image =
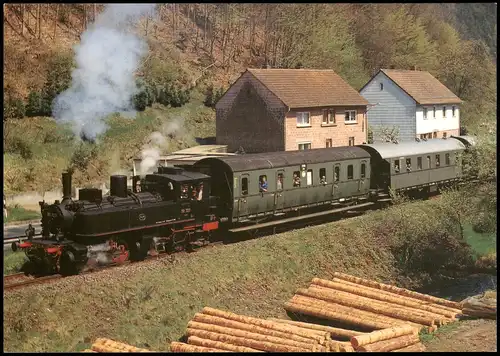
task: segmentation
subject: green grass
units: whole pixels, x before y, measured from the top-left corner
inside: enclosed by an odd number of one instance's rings
[[[3,221],[6,222],[10,222],[23,221],[40,219],[42,217],[41,216],[40,212],[31,210],[24,209],[23,207],[19,206],[17,204],[13,206],[7,206],[8,217]]]
[[[4,254],[4,262],[3,269],[4,275],[10,274],[17,273],[19,272],[22,266],[26,261],[27,259],[25,253],[21,251],[14,252],[10,251],[5,251]]]
[[[478,233],[474,231],[471,225],[467,225],[464,229],[464,233],[466,241],[472,248],[476,257],[482,256],[496,251],[496,233]]]
[[[432,341],[438,336],[446,335],[447,334],[455,330],[460,326],[460,322],[456,321],[458,322],[454,322],[444,325],[440,326],[436,332],[430,333],[428,331],[424,330],[419,334],[420,339],[423,344],[428,343]]]

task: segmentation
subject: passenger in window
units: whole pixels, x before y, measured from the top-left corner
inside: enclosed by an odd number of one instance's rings
[[[283,177],[280,175],[279,174],[277,181],[277,190],[282,190],[283,188]]]
[[[395,161],[394,164],[394,170],[397,174],[398,173],[400,172],[399,161]]]
[[[203,199],[203,183],[200,183],[197,197],[197,200],[200,201]]]
[[[411,165],[408,161],[406,167],[407,172],[411,172]]]
[[[262,176],[259,182],[260,192],[267,192],[268,186],[265,176]]]
[[[136,183],[136,193],[140,193],[141,191],[141,184],[139,179]]]
[[[324,176],[322,176],[320,182],[320,184],[326,185],[327,184],[326,177]]]
[[[294,173],[293,176],[293,186],[296,187],[300,187],[301,184],[300,179],[300,178],[297,173]]]

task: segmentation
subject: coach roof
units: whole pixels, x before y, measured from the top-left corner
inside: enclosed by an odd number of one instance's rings
[[[428,154],[461,150],[465,150],[465,145],[458,140],[454,139],[433,139],[428,141],[412,142],[391,143],[369,144],[361,145],[358,147],[368,147],[373,149],[380,154],[381,158],[386,159],[400,157],[422,155]]]
[[[292,166],[297,166],[301,164],[312,164],[355,159],[370,158],[369,153],[358,147],[349,146],[347,147],[324,148],[299,151],[285,151],[266,153],[250,154],[246,154],[228,157],[206,158],[199,161],[200,164],[215,160],[223,162],[234,172],[276,168]]]

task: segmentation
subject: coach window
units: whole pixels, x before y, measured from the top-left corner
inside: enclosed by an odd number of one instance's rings
[[[279,191],[283,190],[283,188],[284,178],[283,173],[279,173],[278,175],[277,182],[277,190]]]
[[[450,155],[451,154],[447,153],[445,155],[445,163],[446,165],[450,165]]]
[[[293,173],[293,187],[300,187],[301,185],[300,175],[300,171],[296,171],[294,172]]]
[[[319,173],[320,180],[320,184],[327,184],[326,173],[326,169],[324,168],[320,168]]]
[[[248,179],[249,178],[245,177],[243,179],[242,177],[241,190],[241,195],[244,195],[242,196],[248,195]]]
[[[347,170],[347,179],[353,179],[353,165],[348,165]]]
[[[417,169],[422,169],[422,157],[417,157]]]
[[[429,156],[427,156],[427,168],[429,168],[430,170],[431,166],[431,157]]]
[[[407,158],[406,161],[406,168],[407,172],[410,172],[412,168],[411,165],[411,158]]]
[[[362,163],[361,166],[360,178],[362,179],[366,177],[366,164],[364,163]]]
[[[268,186],[267,177],[266,175],[263,175],[259,176],[259,192],[267,192],[268,190]]]
[[[400,171],[400,163],[399,159],[395,159],[397,160],[394,160],[394,171],[395,173],[399,173]]]
[[[313,183],[313,171],[314,170],[310,169],[308,170],[307,171],[307,179],[306,181],[308,186],[312,185]]]
[[[440,166],[440,156],[439,154],[435,156],[436,162],[435,161],[435,166],[438,167]]]
[[[336,167],[335,165],[334,172],[334,182],[339,182],[340,176],[340,167],[338,164]]]

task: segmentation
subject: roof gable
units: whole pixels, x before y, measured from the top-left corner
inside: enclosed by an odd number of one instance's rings
[[[383,73],[398,86],[418,103],[422,105],[429,104],[458,104],[462,102],[455,94],[427,71],[404,70],[386,69],[382,69],[378,71]],[[376,75],[369,81],[370,83]]]
[[[369,103],[353,88],[332,70],[296,69],[248,69],[248,71],[268,89],[273,93],[286,105],[291,108],[319,107],[328,106],[365,106]]]

